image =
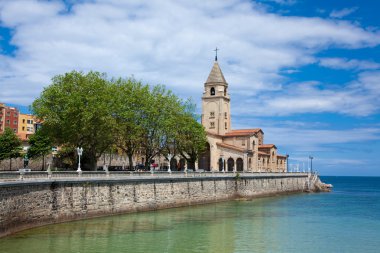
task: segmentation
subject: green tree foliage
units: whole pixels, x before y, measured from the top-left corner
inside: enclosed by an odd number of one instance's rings
[[[114,95],[114,102],[113,115],[116,121],[114,135],[115,133],[115,142],[116,146],[124,151],[128,157],[130,169],[132,169],[133,163],[133,156],[137,150],[139,150],[144,140],[144,130],[141,123],[145,114],[147,104],[146,101],[150,91],[148,85],[144,85],[140,82],[132,78],[127,79],[119,79],[113,82]]]
[[[145,109],[142,113],[141,124],[144,134],[144,140],[142,144],[142,149],[145,155],[146,167],[147,169],[155,156],[164,152],[173,141],[176,135],[176,123],[180,116],[183,112],[183,108],[181,104],[181,100],[170,91],[163,86],[154,86],[150,94],[146,95],[145,105]]]
[[[7,159],[10,159],[10,170],[12,170],[12,159],[15,158],[20,157],[20,153],[22,150],[21,146],[22,144],[21,140],[17,136],[12,129],[7,127],[4,131],[0,136],[0,161]]]
[[[37,158],[42,157],[43,162],[42,164],[42,168],[44,171],[45,163],[45,156],[51,152],[52,142],[50,138],[43,130],[44,129],[40,129],[34,134],[29,137],[29,141],[28,141],[30,146],[27,153],[28,154],[28,158]]]
[[[184,111],[181,115],[177,120],[177,125],[175,133],[176,135],[175,137],[176,149],[181,156],[186,159],[188,165],[188,169],[195,169],[195,162],[197,161],[199,154],[203,152],[205,148],[207,140],[206,137],[206,133],[203,126],[195,120],[199,117],[195,113],[195,105],[189,99],[184,106]]]
[[[90,72],[86,74],[74,71],[53,78],[51,85],[44,90],[39,98],[35,100],[32,107],[36,115],[43,120],[43,128],[56,145],[72,150],[76,147],[83,147],[83,169],[95,169],[97,159],[105,152],[115,146],[124,151],[129,158],[129,164],[132,165],[132,158],[136,151],[140,151],[145,154],[145,166],[148,168],[152,160],[159,154],[166,154],[170,143],[178,143],[179,152],[175,152],[186,158],[189,162],[194,163],[205,142],[205,135],[203,127],[194,118],[194,109],[192,103],[185,103],[163,86],[159,85],[151,87],[132,78],[107,80],[106,76],[97,72]],[[68,162],[68,155],[73,154],[73,151],[62,153]]]
[[[90,72],[86,74],[79,72],[74,71],[61,75],[55,76],[52,80],[52,84],[44,89],[40,97],[35,100],[32,106],[33,110],[38,117],[44,120],[43,124],[46,131],[56,144],[66,146],[83,147],[83,168],[92,170],[96,168],[96,161],[105,150],[112,144],[113,138],[112,130],[114,122],[111,111],[113,98],[106,76],[97,72]]]

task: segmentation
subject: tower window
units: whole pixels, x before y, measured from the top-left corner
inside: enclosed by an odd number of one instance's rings
[[[215,122],[210,122],[210,129],[216,128],[215,127]]]
[[[227,122],[225,122],[225,129],[227,129]]]
[[[210,112],[210,118],[214,118],[215,116],[215,112]]]
[[[210,91],[211,96],[212,95],[215,95],[215,88],[213,86]]]
[[[228,95],[227,94],[227,88],[225,86],[224,91],[224,96]]]
[[[225,119],[227,119],[227,112],[224,113]]]

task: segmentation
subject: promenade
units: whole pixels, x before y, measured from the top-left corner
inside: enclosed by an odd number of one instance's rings
[[[109,172],[101,171],[84,171],[80,172],[72,171],[54,171],[50,172],[46,171],[38,171],[24,172],[15,171],[11,172],[0,172],[0,185],[7,185],[10,183],[17,183],[52,181],[72,181],[107,180],[144,180],[192,178],[247,178],[245,177],[254,178],[270,178],[293,177],[305,177],[311,174],[310,173],[302,172],[289,172],[285,173],[281,172],[277,173],[273,172],[214,172],[206,171],[208,172],[200,171],[177,172],[157,171],[152,172],[150,171],[113,171]]]

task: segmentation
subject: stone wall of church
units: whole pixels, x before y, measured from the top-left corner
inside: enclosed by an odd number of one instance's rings
[[[133,179],[77,179],[62,181],[54,181],[4,182],[0,183],[0,237],[27,228],[53,223],[121,213],[134,212],[191,205],[203,203],[208,203],[236,198],[292,192],[301,192],[305,190],[305,186],[308,179],[307,174],[269,174],[251,175],[247,173],[242,175],[177,178],[157,178]]]

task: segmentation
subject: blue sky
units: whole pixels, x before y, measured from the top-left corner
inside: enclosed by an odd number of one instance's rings
[[[12,1],[0,0],[0,101],[11,104],[29,105],[50,82],[52,76],[73,70],[94,70],[105,72],[110,76],[135,77],[151,84],[164,84],[183,98],[192,97],[199,107],[204,83],[212,67],[215,47],[219,47],[219,62],[230,88],[233,128],[263,128],[266,142],[277,144],[280,152],[289,154],[291,167],[298,165],[307,167],[309,155],[315,156],[313,164],[323,175],[380,175],[380,62],[379,1],[360,0],[273,0],[177,1],[65,0],[46,1],[28,0]]]

